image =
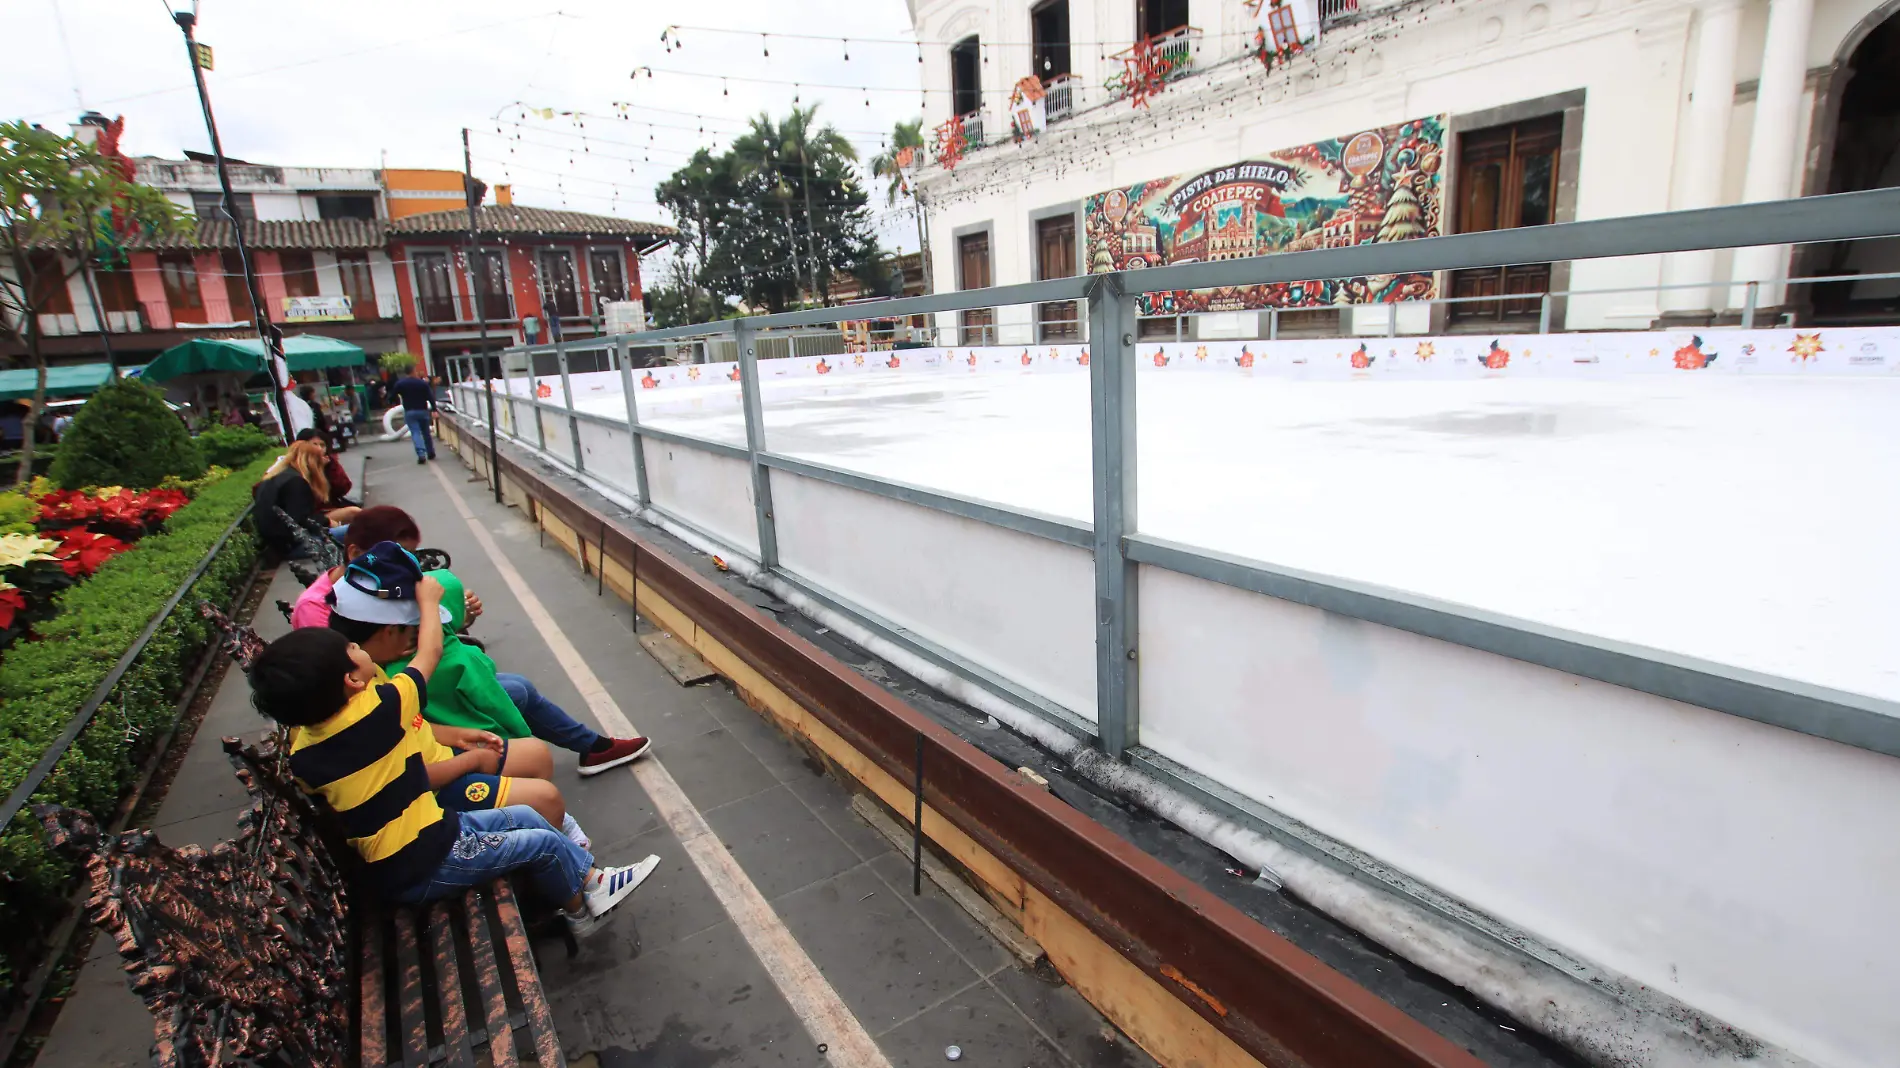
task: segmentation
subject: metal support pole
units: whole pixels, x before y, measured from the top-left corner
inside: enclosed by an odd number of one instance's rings
[[[545,428],[542,413],[535,353],[531,350],[528,354],[529,398],[530,408],[536,431],[537,448],[545,454],[547,447]]]
[[[1540,299],[1538,334],[1546,334],[1550,333],[1553,299],[1552,295],[1546,291]]]
[[[288,444],[294,436],[285,395],[288,387],[280,373],[283,350],[282,331],[270,321],[269,310],[264,302],[242,223],[235,209],[235,197],[213,112],[194,34],[196,18],[195,10],[174,12],[174,20],[183,33],[208,134],[210,139],[222,194],[221,208],[229,224],[253,311],[253,318],[265,351],[266,372],[270,375],[283,440]]]
[[[769,471],[760,461],[760,454],[767,450],[757,360],[757,331],[744,319],[732,322],[741,378],[742,399],[759,545],[759,561],[767,570],[778,566],[778,552],[772,503]]]
[[[479,248],[478,217],[468,127],[461,130],[464,151],[465,181],[464,199],[467,211],[468,231],[467,267],[481,349],[481,359],[487,359],[487,315],[482,301],[489,288],[488,261]],[[492,378],[484,373],[483,377],[487,384],[487,408],[491,482],[496,504],[503,501],[499,472],[495,401]],[[476,265],[480,262],[479,275]]]
[[[923,833],[922,823],[924,807],[923,789],[925,748],[923,735],[919,731],[915,740],[915,762],[912,857],[913,863],[913,896],[921,896],[921,868]]]
[[[567,421],[575,469],[579,471],[584,470],[583,454],[578,431],[579,422],[574,412],[568,354],[564,348],[556,351],[565,407],[568,414]]]
[[[511,428],[510,435],[518,440],[520,436],[514,403],[510,377],[508,371],[510,349],[504,349],[499,358],[500,365],[498,370],[503,387],[501,404],[505,407]]]
[[[1095,584],[1097,727],[1104,753],[1118,760],[1139,741],[1136,565],[1125,556],[1123,537],[1137,530],[1135,298],[1124,294],[1114,275],[1103,275],[1089,291],[1091,418]]]
[[[1391,338],[1396,336],[1397,318],[1397,312],[1398,306],[1396,302],[1387,302],[1387,312],[1386,337]]]
[[[1268,313],[1268,327],[1267,340],[1277,340],[1279,327],[1280,309],[1276,307],[1271,307]]]
[[[637,505],[644,507],[650,503],[644,452],[644,443],[640,428],[634,382],[631,373],[631,344],[623,338],[617,342],[615,350],[626,409],[626,415],[629,431],[631,453],[635,479],[635,497]]]
[[[1759,298],[1760,281],[1751,281],[1747,283],[1740,325],[1745,329],[1753,329],[1755,316]]]

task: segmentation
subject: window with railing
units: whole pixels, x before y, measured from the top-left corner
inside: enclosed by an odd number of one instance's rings
[[[313,254],[307,251],[284,251],[279,254],[281,274],[286,295],[292,297],[314,297],[320,295],[320,291]]]
[[[379,314],[368,252],[359,251],[353,252],[337,252],[338,267],[344,295],[350,300],[353,319],[361,321],[369,321],[379,318]]]
[[[452,323],[460,320],[447,253],[441,252],[417,252],[411,257],[416,289],[416,297],[422,321],[426,323]]]
[[[538,260],[543,308],[549,316],[572,318],[582,315],[580,296],[572,251],[565,249],[542,249],[539,254]]]
[[[190,253],[160,253],[158,261],[161,284],[174,322],[204,323],[204,306],[194,259]]]
[[[513,320],[514,314],[508,283],[504,251],[496,249],[480,249],[473,260],[474,284],[479,293],[483,319],[492,322]]]

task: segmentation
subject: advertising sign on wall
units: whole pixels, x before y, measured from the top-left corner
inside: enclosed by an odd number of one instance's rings
[[[348,321],[353,318],[350,298],[344,296],[293,296],[284,298],[285,322]]]
[[[1271,153],[1264,157],[1192,175],[1156,179],[1091,196],[1085,204],[1087,260],[1091,273],[1435,236],[1439,235],[1445,123],[1443,116],[1431,116]],[[1140,309],[1146,315],[1424,299],[1433,295],[1433,277],[1427,273],[1357,277],[1143,295]]]

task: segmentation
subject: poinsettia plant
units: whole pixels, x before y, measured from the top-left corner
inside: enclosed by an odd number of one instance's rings
[[[51,617],[57,611],[52,599],[55,594],[73,584],[74,576],[61,558],[62,546],[55,540],[28,534],[0,535],[0,648],[4,648],[26,632],[36,623]]]

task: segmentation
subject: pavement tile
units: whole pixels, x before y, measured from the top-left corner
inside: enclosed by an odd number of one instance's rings
[[[946,1049],[953,1044],[959,1048],[961,1062],[974,1066],[1002,1068],[1045,1068],[1069,1064],[1069,1059],[1056,1051],[1017,1010],[986,984],[979,983],[915,1018],[877,1037],[880,1047],[894,1068],[938,1068],[947,1062]]]
[[[776,787],[704,813],[711,828],[768,900],[841,873],[860,864],[858,855],[783,786]]]
[[[703,812],[776,786],[778,781],[729,731],[722,727],[684,741],[667,745],[656,745],[654,751],[693,803]]]
[[[773,902],[783,921],[868,1031],[876,1035],[955,994],[980,977],[865,865],[838,876],[795,892]]]
[[[912,868],[909,857],[893,852],[888,852],[868,862],[869,866],[900,899],[918,914],[973,967],[985,975],[1014,962],[1016,958],[982,927],[959,905],[942,892],[927,875],[922,879],[921,894],[912,895]]]
[[[1067,984],[1042,978],[1021,966],[1013,964],[989,977],[988,984],[1031,1021],[1075,1064],[1084,1068],[1153,1068],[1157,1062],[1105,1020],[1093,1006]]]

